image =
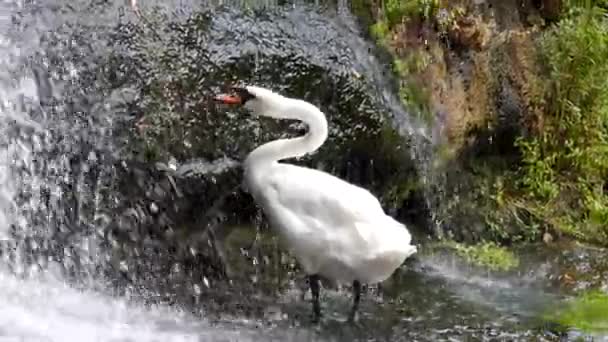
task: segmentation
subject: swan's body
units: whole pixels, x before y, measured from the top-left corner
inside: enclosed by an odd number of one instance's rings
[[[377,199],[368,191],[329,174],[316,170],[279,162],[283,159],[302,156],[315,151],[327,140],[327,122],[325,116],[318,108],[307,102],[282,96],[267,89],[252,86],[238,89],[239,95],[232,96],[224,95],[217,98],[226,103],[241,103],[255,114],[277,118],[298,119],[309,125],[309,132],[302,137],[272,141],[259,147],[249,154],[244,164],[246,187],[263,209],[272,226],[290,248],[306,273],[314,277],[321,276],[340,283],[353,282],[358,292],[361,283],[375,283],[384,281],[411,255],[416,252],[416,247],[411,244],[411,236],[405,226],[386,214]],[[358,293],[356,293],[355,306],[358,302]],[[315,290],[312,283],[313,295]]]
[[[390,276],[415,249],[410,243],[411,238],[404,226],[384,213],[377,199],[366,190],[355,186],[331,175],[315,170],[287,164],[275,163],[246,171],[246,183],[255,199],[263,209],[270,222],[290,248],[307,274],[317,274],[342,283],[358,280],[365,283],[374,283],[383,281]]]

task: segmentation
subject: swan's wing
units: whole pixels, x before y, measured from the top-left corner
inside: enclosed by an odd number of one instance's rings
[[[388,269],[376,269],[379,278],[369,278],[373,280],[384,279],[391,271],[416,249],[410,245],[411,237],[405,226],[385,214],[378,200],[367,190],[348,183],[338,178],[316,170],[303,168],[291,165],[280,165],[265,176],[260,189],[263,193],[262,204],[269,217],[278,225],[278,230],[283,233],[305,270],[311,274],[323,267],[335,267],[330,272],[334,274],[354,273],[344,279],[355,279],[362,276],[359,272],[368,265],[379,264]],[[369,276],[370,272],[362,275]]]
[[[281,165],[273,176],[273,185],[277,191],[277,199],[285,206],[301,215],[311,215],[323,220],[325,224],[337,226],[358,222],[374,222],[386,216],[378,199],[367,190],[349,183],[329,174],[316,170],[290,165]]]
[[[290,165],[279,165],[269,177],[268,187],[274,192],[274,205],[279,206],[285,217],[289,217],[289,222],[298,222],[303,230],[310,229],[318,238],[320,244],[323,237],[333,245],[351,249],[364,248],[367,253],[394,248],[403,248],[405,244],[409,244],[411,239],[407,230],[403,225],[385,214],[378,199],[365,189],[351,184],[329,174],[316,170]]]

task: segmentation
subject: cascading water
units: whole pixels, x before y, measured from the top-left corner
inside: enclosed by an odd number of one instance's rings
[[[81,283],[87,288],[103,288],[101,266],[109,261],[103,231],[112,214],[108,199],[112,168],[112,116],[120,112],[109,104],[117,95],[91,94],[81,97],[66,98],[60,89],[82,86],[77,80],[79,65],[74,65],[63,75],[51,77],[40,64],[53,63],[36,47],[39,37],[35,32],[47,23],[34,21],[35,29],[23,32],[15,31],[10,23],[22,8],[19,3],[2,2],[0,8],[0,123],[0,340],[51,341],[208,341],[232,339],[237,336],[229,330],[211,328],[174,310],[159,308],[147,309],[129,304],[124,299],[114,298],[89,290],[76,290],[71,286]],[[238,334],[238,339],[253,340],[251,334],[243,330]],[[73,103],[86,99],[88,103]]]
[[[17,268],[16,272],[22,272],[24,254],[22,248],[32,231],[26,217],[29,210],[36,208],[36,203],[30,205],[24,200],[19,200],[26,187],[35,187],[41,184],[41,180],[34,175],[33,154],[42,147],[41,135],[44,131],[40,123],[34,121],[26,111],[28,105],[38,100],[37,87],[32,77],[14,77],[14,65],[18,63],[20,48],[8,35],[11,25],[11,16],[17,5],[11,2],[3,2],[0,6],[1,19],[0,24],[2,35],[0,35],[0,65],[2,65],[0,96],[1,101],[0,105],[1,115],[0,119],[1,139],[1,178],[2,195],[0,199],[1,217],[0,235],[2,242],[2,256],[7,261],[12,261],[6,264]]]
[[[2,229],[10,236],[11,251],[5,253],[5,257],[14,259],[11,265],[18,274],[35,269],[45,269],[48,263],[58,267],[63,275],[84,281],[95,274],[94,262],[98,257],[100,229],[103,229],[104,214],[99,210],[100,197],[104,196],[103,181],[108,170],[102,167],[107,154],[111,152],[111,120],[104,112],[103,94],[79,94],[75,91],[70,98],[62,93],[83,85],[77,79],[84,66],[69,60],[62,64],[64,74],[49,76],[49,65],[57,62],[46,51],[50,46],[40,33],[53,26],[45,20],[46,8],[40,7],[40,17],[29,18],[22,12],[29,10],[14,3],[3,12],[15,25],[5,26],[2,56],[4,67],[2,96],[3,144],[7,165],[3,176],[10,181],[3,184],[8,187],[5,207],[14,207],[7,211],[11,216]],[[22,26],[16,25],[14,20],[23,20]]]
[[[204,333],[201,329],[195,336],[180,326],[178,333],[171,332],[172,328],[160,329],[154,327],[165,318],[179,319],[179,315],[128,307],[127,303],[90,292],[80,292],[64,284],[66,279],[83,281],[99,279],[95,267],[105,260],[101,244],[105,218],[97,205],[102,200],[108,169],[103,167],[105,153],[111,153],[111,121],[104,113],[104,103],[94,102],[94,97],[104,94],[91,94],[90,114],[98,116],[89,119],[78,116],[77,110],[69,109],[69,100],[61,97],[61,87],[69,87],[69,78],[51,88],[49,78],[35,64],[51,62],[40,55],[36,56],[38,40],[37,29],[43,29],[44,21],[30,23],[41,26],[19,32],[10,23],[23,8],[20,3],[3,1],[0,5],[0,162],[0,311],[0,340],[48,341],[129,340],[146,341],[159,340],[196,340]],[[65,74],[75,76],[79,70],[75,66]],[[58,104],[50,111],[49,101]]]

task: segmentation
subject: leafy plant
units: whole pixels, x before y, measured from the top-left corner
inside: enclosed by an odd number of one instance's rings
[[[497,271],[500,270],[506,271],[514,268],[519,265],[519,258],[511,251],[492,242],[487,242],[476,245],[466,245],[454,242],[450,242],[445,245],[456,251],[457,254],[470,263],[475,265]]]
[[[554,321],[566,327],[574,327],[582,330],[586,332],[608,332],[608,319],[606,315],[608,311],[608,295],[600,291],[593,291],[583,294],[569,301],[565,307],[549,314],[547,318]]]
[[[406,19],[415,18],[424,19],[428,19],[434,16],[437,12],[440,5],[439,0],[386,0],[383,5],[385,15],[389,28],[401,22]]]
[[[370,27],[371,33],[374,38],[380,43],[385,44],[386,42],[387,37],[390,31],[388,24],[386,20],[379,20],[374,24]]]
[[[441,11],[441,13],[437,17],[437,24],[439,32],[444,33],[457,26],[457,20],[462,17],[466,14],[466,9],[461,6],[455,6],[450,10]]]
[[[528,138],[520,138],[517,142],[523,156],[519,184],[529,197],[538,203],[547,220],[556,223],[562,222],[557,228],[576,235],[585,235],[592,239],[608,241],[608,232],[605,225],[608,220],[608,76],[608,23],[605,10],[586,2],[586,7],[570,5],[567,16],[542,36],[540,43],[544,64],[548,66],[549,80],[547,86],[548,105],[545,112],[544,125],[540,133]]]

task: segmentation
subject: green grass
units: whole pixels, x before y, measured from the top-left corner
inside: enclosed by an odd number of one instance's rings
[[[455,251],[457,255],[458,255],[471,264],[480,267],[486,268],[493,271],[505,271],[513,269],[519,265],[519,259],[515,253],[508,249],[491,242],[485,242],[475,245],[466,245],[451,241],[442,244],[442,245]]]
[[[439,0],[384,0],[383,5],[384,12],[389,28],[405,20],[413,18],[428,19],[435,16],[439,8]]]
[[[528,95],[542,107],[542,126],[519,137],[515,142],[521,154],[521,159],[514,165],[517,170],[504,170],[481,180],[483,184],[497,180],[501,182],[500,186],[481,186],[471,199],[473,206],[485,206],[487,210],[480,209],[484,215],[490,235],[513,241],[535,240],[549,228],[581,240],[608,245],[608,131],[608,37],[608,0],[566,0],[561,19],[541,33],[538,41],[538,63],[546,68],[540,78],[545,80],[537,94]],[[394,71],[401,79],[400,97],[405,106],[430,124],[432,117],[429,107],[429,90],[415,76],[424,71],[430,62],[428,53],[409,49],[407,56],[395,56]],[[439,20],[437,14],[442,4],[436,0],[384,0],[382,4],[383,14],[369,29],[378,43],[388,47],[395,25],[412,20]],[[449,15],[438,23],[438,30],[447,30],[457,17],[464,15],[464,9],[456,7],[449,9]],[[514,223],[521,229],[506,229]],[[480,260],[482,256],[466,251]]]
[[[519,189],[523,191],[537,215],[558,230],[579,238],[601,243],[608,243],[608,229],[605,224],[608,220],[608,76],[608,22],[605,16],[605,11],[594,5],[585,9],[569,10],[570,15],[561,20],[557,25],[545,32],[540,40],[543,63],[548,66],[548,81],[546,85],[546,105],[543,128],[533,136],[520,138],[517,143],[523,155],[520,171],[517,176]]]
[[[579,329],[587,333],[608,333],[608,295],[602,292],[596,291],[585,293],[578,297],[574,298],[561,309],[555,311],[547,315],[548,320],[556,322],[565,327],[574,328]]]

